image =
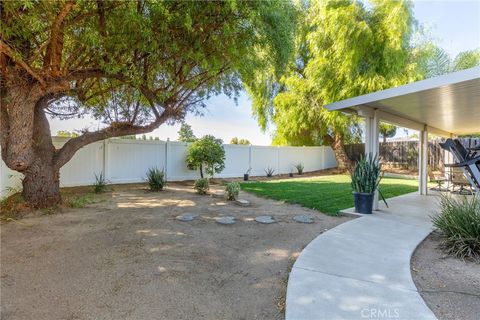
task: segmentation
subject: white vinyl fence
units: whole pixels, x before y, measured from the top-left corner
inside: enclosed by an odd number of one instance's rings
[[[103,173],[108,183],[129,183],[145,181],[146,171],[153,166],[165,170],[168,181],[194,180],[199,177],[198,171],[189,170],[186,166],[185,162],[188,143],[167,141],[111,139],[88,145],[78,151],[70,161],[60,171],[60,183],[62,187],[89,185],[93,184],[95,180],[95,174]],[[305,166],[305,172],[331,168],[336,166],[336,161],[332,149],[324,146],[314,147],[284,147],[236,145],[224,144],[226,154],[225,169],[214,176],[223,178],[240,177],[251,167],[251,176],[266,175],[264,170],[269,167],[275,169],[275,174],[295,172],[294,165],[301,163]],[[21,187],[21,174],[11,170],[1,160],[0,167],[0,177],[1,197],[6,196],[10,191],[17,190]],[[67,138],[54,137],[53,142],[58,149],[66,142]]]

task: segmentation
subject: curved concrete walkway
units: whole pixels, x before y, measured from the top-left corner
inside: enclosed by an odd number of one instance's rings
[[[410,274],[410,258],[416,247],[432,230],[429,216],[433,214],[438,204],[438,199],[434,196],[421,196],[417,194],[408,194],[388,200],[390,209],[381,206],[380,210],[371,215],[365,215],[336,227],[317,237],[304,249],[292,268],[288,282],[286,302],[286,320],[355,319],[436,319],[419,294]]]

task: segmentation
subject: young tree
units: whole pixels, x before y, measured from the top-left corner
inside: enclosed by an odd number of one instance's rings
[[[243,145],[249,145],[251,144],[249,140],[247,139],[243,139],[243,138],[239,140],[238,144]]]
[[[197,139],[192,130],[191,126],[184,122],[183,122],[179,131],[178,130],[178,134],[179,136],[178,141],[187,142],[192,142],[196,140]]]
[[[77,137],[78,135],[78,133],[74,132],[72,132],[64,130],[60,130],[59,132],[58,130],[56,136],[61,137],[66,137],[70,138],[73,137]]]
[[[395,125],[388,124],[383,122],[382,121],[379,125],[379,133],[381,134],[384,144],[387,140],[387,138],[390,138],[395,136],[397,128]]]
[[[235,137],[231,139],[230,144],[236,144],[245,145],[249,145],[251,144],[249,140],[245,139],[241,138],[243,139],[237,139],[239,138]]]
[[[344,148],[344,143],[352,133],[358,132],[358,122],[356,118],[339,112],[330,112],[323,108],[325,104],[355,96],[400,85],[418,79],[411,62],[410,49],[410,37],[414,23],[410,1],[369,1],[371,7],[365,7],[361,1],[345,1],[316,1],[306,2],[296,35],[296,55],[281,80],[268,95],[254,96],[254,111],[262,128],[266,128],[268,122],[275,123],[274,144],[305,145],[329,145],[333,148],[339,168],[345,168],[350,164]]]
[[[187,167],[192,170],[199,170],[201,178],[204,178],[204,172],[213,177],[214,173],[219,173],[225,168],[225,152],[222,139],[217,139],[211,135],[207,135],[202,138],[197,140],[190,145],[187,151],[187,157],[186,159]]]
[[[265,70],[275,70],[278,77],[289,57],[292,46],[295,10],[289,1],[250,1],[240,2],[233,0],[216,2],[184,1],[118,1],[61,0],[57,1],[0,1],[1,30],[0,35],[1,108],[0,113],[0,141],[2,158],[8,167],[24,174],[22,195],[30,205],[38,207],[56,204],[61,200],[59,189],[59,170],[83,146],[106,138],[148,133],[166,122],[181,121],[187,112],[200,110],[206,98],[216,94],[236,95],[243,84],[253,93],[268,89],[258,85],[258,75]],[[96,131],[85,131],[67,142],[59,149],[53,147],[47,114],[62,119],[81,116],[86,113],[103,120],[104,126]]]

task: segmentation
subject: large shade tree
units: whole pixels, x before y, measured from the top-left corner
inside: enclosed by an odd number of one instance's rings
[[[1,114],[0,138],[2,158],[9,168],[23,173],[23,196],[31,205],[39,207],[58,203],[61,199],[59,191],[59,169],[70,160],[77,150],[90,143],[111,137],[125,136],[150,132],[165,122],[182,120],[187,112],[199,110],[210,95],[222,93],[234,96],[242,85],[257,93],[268,88],[258,82],[264,69],[277,77],[288,59],[292,48],[295,10],[288,1],[244,1],[230,0],[218,2],[180,1],[101,1],[41,1],[1,1],[0,59],[1,79]],[[86,131],[71,139],[58,149],[53,146],[47,115],[63,118],[76,117],[89,114],[103,121],[104,127],[94,131]]]
[[[268,96],[257,97],[254,101],[254,112],[258,117],[260,125],[265,128],[270,121],[275,125],[274,140],[275,144],[310,145],[326,144],[333,147],[339,168],[346,168],[349,163],[343,143],[358,132],[358,119],[338,112],[330,112],[323,108],[325,104],[374,91],[400,85],[418,79],[410,53],[410,39],[414,25],[410,1],[368,1],[372,5],[366,8],[361,1],[319,1],[314,0],[305,3],[305,14],[300,17],[299,29],[296,36],[296,56],[289,66],[286,74],[277,85],[276,90],[270,92]]]

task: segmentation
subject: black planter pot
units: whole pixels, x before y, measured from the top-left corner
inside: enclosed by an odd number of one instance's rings
[[[248,181],[249,177],[249,174],[244,174],[244,178],[243,179],[244,181]]]
[[[367,193],[353,192],[354,198],[355,207],[355,211],[358,213],[367,214],[371,214],[372,212],[373,205],[374,195],[373,193]]]

